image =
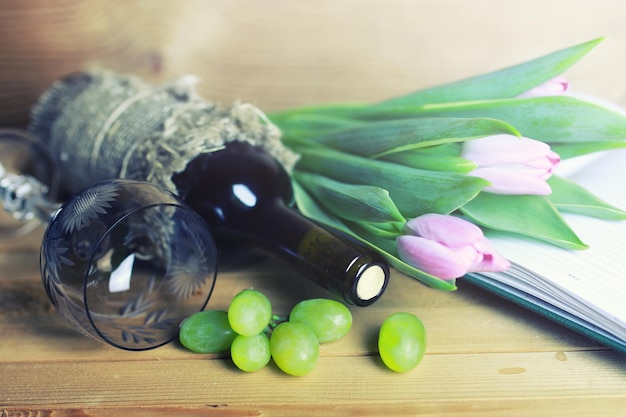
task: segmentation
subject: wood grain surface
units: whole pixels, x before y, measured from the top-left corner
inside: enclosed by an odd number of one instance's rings
[[[346,338],[323,347],[320,363],[312,374],[299,378],[285,376],[273,365],[251,375],[236,371],[225,356],[188,353],[176,343],[148,352],[125,352],[97,343],[72,331],[50,306],[39,278],[38,253],[42,229],[22,239],[0,239],[0,416],[147,416],[341,416],[626,416],[626,357],[522,309],[460,282],[458,292],[448,293],[427,288],[395,271],[387,294],[371,308],[353,308],[354,328]],[[268,111],[328,101],[373,101],[514,64],[595,37],[607,36],[607,40],[566,75],[575,89],[626,105],[626,43],[625,6],[615,0],[473,0],[349,0],[316,2],[240,0],[114,0],[1,0],[0,5],[0,127],[25,125],[33,101],[58,77],[86,68],[101,67],[136,74],[158,84],[188,73],[200,75],[203,96],[226,104],[238,100],[251,102]],[[286,313],[298,300],[329,294],[278,264],[269,260],[239,269],[220,273],[210,307],[225,308],[232,295],[251,285],[267,293],[279,313]],[[379,325],[387,315],[397,311],[411,311],[423,319],[428,332],[428,350],[423,362],[413,371],[402,375],[386,370],[377,357],[375,337]]]

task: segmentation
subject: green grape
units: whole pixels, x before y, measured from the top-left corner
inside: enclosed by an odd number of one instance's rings
[[[288,322],[283,322],[276,327],[273,331],[270,338],[270,349],[272,358],[278,367],[283,371],[288,374],[296,376],[301,376],[307,374],[312,371],[315,367],[319,358],[320,350],[319,343],[313,331],[308,327],[302,323]]]
[[[272,312],[271,304],[267,297],[259,291],[252,289],[245,289],[237,294],[232,300],[228,309],[228,319],[231,326],[234,331],[241,335],[248,336],[253,336],[263,331],[269,324]]]
[[[424,325],[415,315],[408,313],[401,312],[393,314],[384,320],[379,332],[378,345],[380,357],[386,366],[391,369],[398,372],[404,372],[413,369],[420,362],[424,355],[426,346],[426,335]]]
[[[301,301],[292,309],[289,317],[289,321],[302,323],[312,329],[320,343],[325,343],[337,340],[346,335],[350,330],[352,323],[352,315],[350,311],[346,306],[335,300],[319,298]]]
[[[256,335],[248,336],[238,335],[234,340],[231,346],[231,358],[234,364],[241,370],[247,372],[253,372],[261,369],[268,364],[271,358],[270,349],[270,345],[268,337],[263,332]]]
[[[179,331],[179,340],[183,346],[192,351],[200,353],[214,353],[224,351],[230,348],[232,341],[237,335],[232,329],[229,323],[226,311],[216,310],[207,310],[198,312],[188,317],[181,323]]]

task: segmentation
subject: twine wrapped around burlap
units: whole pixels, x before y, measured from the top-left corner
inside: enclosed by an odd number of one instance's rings
[[[236,104],[227,109],[201,98],[195,91],[196,77],[187,76],[162,87],[154,87],[137,78],[100,70],[91,72],[74,74],[56,82],[40,99],[32,110],[30,130],[45,143],[56,159],[64,186],[73,193],[100,180],[119,178],[150,181],[176,194],[176,188],[171,179],[173,174],[183,171],[189,162],[197,155],[221,149],[225,143],[232,141],[245,141],[264,149],[284,166],[289,173],[299,157],[281,143],[279,130],[266,119],[262,112],[250,104]]]

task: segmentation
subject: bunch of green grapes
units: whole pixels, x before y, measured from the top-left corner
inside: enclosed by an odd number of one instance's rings
[[[215,310],[202,311],[187,318],[181,325],[179,337],[182,345],[193,351],[203,353],[215,353],[230,350],[231,359],[238,368],[247,372],[254,372],[266,366],[272,359],[278,367],[287,374],[298,376],[309,374],[316,366],[320,355],[320,344],[338,340],[348,333],[352,325],[352,314],[346,306],[334,300],[320,298],[301,301],[291,311],[287,319],[273,315],[270,301],[263,293],[253,289],[245,289],[233,297],[227,311]],[[396,313],[384,321],[379,333],[379,349],[382,360],[390,369],[401,372],[414,368],[420,361],[424,353],[425,343],[425,333],[421,321],[409,313]]]
[[[313,299],[300,302],[292,309],[287,320],[273,315],[271,303],[265,295],[255,289],[244,289],[232,299],[227,311],[213,310],[202,311],[189,317],[181,324],[179,338],[182,345],[193,351],[203,353],[216,353],[229,349],[232,362],[240,369],[247,372],[253,372],[263,368],[272,359],[281,370],[292,375],[306,375],[314,369],[318,361],[320,353],[320,344],[337,340],[347,334],[352,324],[352,316],[348,308],[339,302],[328,299]]]

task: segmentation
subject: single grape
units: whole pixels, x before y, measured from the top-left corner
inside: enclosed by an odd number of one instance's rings
[[[288,374],[296,376],[300,376],[310,373],[315,367],[320,355],[319,343],[313,331],[308,327],[302,323],[290,322],[283,322],[276,327],[273,331],[270,338],[270,349],[272,358],[278,367],[283,371]]]
[[[271,358],[269,338],[263,332],[256,335],[248,336],[238,335],[234,340],[231,346],[231,358],[234,364],[241,370],[247,372],[254,372],[261,369],[268,364]]]
[[[386,366],[391,369],[398,372],[404,372],[413,369],[420,362],[424,355],[426,346],[426,335],[424,326],[420,319],[414,315],[409,313],[400,312],[393,314],[385,319],[379,331],[378,345],[380,357]]]
[[[232,329],[229,323],[226,311],[216,310],[207,310],[195,313],[188,317],[181,323],[179,331],[179,339],[182,345],[192,351],[200,353],[214,353],[224,351],[230,348],[232,341],[237,335]]]
[[[228,309],[228,319],[232,329],[240,335],[251,336],[258,334],[264,330],[269,324],[272,312],[271,304],[267,297],[259,291],[252,289],[245,289],[237,294],[232,300]]]
[[[352,315],[350,311],[346,306],[335,300],[318,298],[301,301],[290,311],[289,321],[301,323],[312,329],[320,343],[325,343],[337,340],[346,335],[350,330],[352,323]]]

